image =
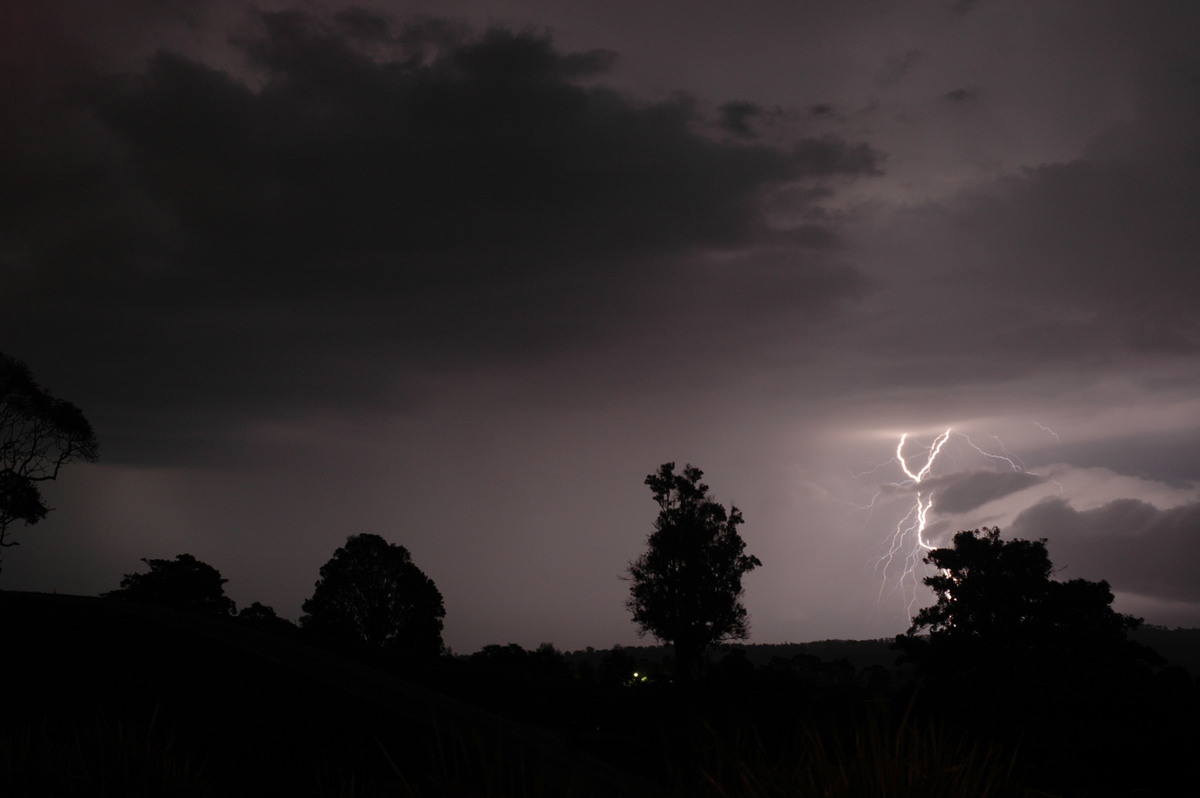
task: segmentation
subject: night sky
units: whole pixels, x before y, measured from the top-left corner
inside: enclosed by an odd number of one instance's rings
[[[643,548],[657,509],[642,479],[666,461],[699,465],[718,500],[742,509],[747,550],[764,563],[744,580],[754,643],[892,636],[934,596],[904,572],[915,492],[894,456],[901,433],[914,472],[944,429],[954,430],[918,489],[933,501],[923,537],[936,546],[960,529],[999,525],[1007,536],[1045,539],[1059,578],[1108,579],[1121,610],[1167,626],[1200,624],[1200,3],[1019,0],[852,0],[830,3],[771,0],[563,0],[352,3],[44,0],[2,5],[0,21],[0,349],[26,362],[43,386],[80,406],[97,428],[101,462],[69,466],[45,492],[54,511],[5,552],[0,587],[96,595],[153,559],[189,552],[220,569],[238,605],[261,601],[294,620],[331,553],[353,533],[374,533],[407,547],[446,598],[445,642],[462,654],[492,643],[600,648],[637,642],[621,575]]]

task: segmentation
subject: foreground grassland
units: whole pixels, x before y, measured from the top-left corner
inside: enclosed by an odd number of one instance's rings
[[[701,685],[672,685],[657,665],[627,650],[572,663],[555,653],[496,647],[485,657],[449,659],[407,677],[235,623],[90,598],[0,593],[0,627],[5,655],[6,695],[0,725],[0,796],[606,796],[739,796],[975,796],[1164,794],[1174,779],[1189,779],[1195,735],[1196,683],[1178,670],[1149,676],[1144,700],[1162,704],[1113,721],[1115,730],[1061,741],[1033,724],[1005,728],[973,721],[969,707],[947,708],[930,701],[878,666],[859,668],[798,653],[763,666],[735,656],[715,668]],[[1164,719],[1182,724],[1149,741],[1143,724]],[[1094,746],[1109,745],[1131,761],[1123,762]],[[1140,744],[1120,738],[1121,726]]]

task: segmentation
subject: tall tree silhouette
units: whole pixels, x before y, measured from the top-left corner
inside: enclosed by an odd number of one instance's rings
[[[743,575],[762,563],[755,557],[745,553],[745,545],[736,528],[744,521],[739,509],[731,505],[728,512],[708,494],[708,486],[700,482],[704,472],[688,464],[680,475],[675,473],[675,463],[667,463],[645,478],[659,509],[654,532],[649,536],[647,551],[629,565],[630,597],[626,603],[642,635],[649,633],[674,647],[677,676],[683,680],[692,677],[706,648],[718,642],[748,638],[748,614],[741,600]]]
[[[931,550],[924,559],[939,571],[923,580],[937,595],[936,603],[919,611],[907,633],[897,638],[898,648],[924,670],[966,679],[982,676],[1009,678],[1012,674],[1048,673],[1132,661],[1148,653],[1127,640],[1127,633],[1140,627],[1141,620],[1112,610],[1113,595],[1107,583],[1075,579],[1063,583],[1052,579],[1053,569],[1044,540],[1001,539],[998,527],[955,533],[951,547]]]
[[[92,427],[78,407],[64,400],[57,399],[35,382],[26,364],[0,352],[0,547],[15,546],[18,542],[9,539],[11,525],[19,521],[31,526],[46,516],[50,509],[42,500],[39,483],[56,479],[61,467],[77,459],[94,462],[98,456],[98,446]]]
[[[223,586],[226,582],[217,569],[185,552],[171,560],[157,559],[141,559],[150,569],[144,573],[127,574],[121,581],[119,590],[107,592],[104,597],[169,607],[186,611],[219,616],[232,616],[236,610],[235,603],[225,595]]]
[[[434,655],[442,649],[442,622],[445,614],[442,597],[435,584],[413,563],[409,551],[402,546],[389,543],[377,534],[352,535],[321,569],[313,596],[304,602],[300,623],[305,630],[335,641],[364,644],[367,648],[411,655]]]
[[[936,603],[919,611],[907,633],[895,639],[903,658],[915,664],[921,704],[960,727],[1019,742],[1025,760],[1044,777],[1053,794],[1124,795],[1140,793],[1153,776],[1138,764],[1150,749],[1162,748],[1175,737],[1152,699],[1152,666],[1163,664],[1161,656],[1127,637],[1142,621],[1112,609],[1114,597],[1107,582],[1078,579],[1056,582],[1044,540],[1002,540],[998,528],[956,532],[950,547],[931,550],[924,560],[939,570],[923,581],[936,592]]]

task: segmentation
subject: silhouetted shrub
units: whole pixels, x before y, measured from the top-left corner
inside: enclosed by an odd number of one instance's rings
[[[224,594],[223,585],[227,582],[214,567],[197,559],[190,554],[184,553],[171,560],[142,559],[149,567],[148,572],[128,574],[121,580],[120,589],[103,594],[107,598],[124,600],[225,617],[233,615],[236,609],[235,603]]]

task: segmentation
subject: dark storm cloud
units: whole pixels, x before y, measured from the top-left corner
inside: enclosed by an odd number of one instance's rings
[[[817,220],[784,234],[767,226],[764,200],[812,181],[876,174],[881,155],[868,147],[825,136],[784,148],[716,142],[702,134],[698,110],[686,97],[646,103],[595,84],[616,57],[610,51],[560,52],[546,36],[493,29],[477,35],[461,25],[430,19],[399,25],[374,12],[353,10],[322,18],[294,12],[262,14],[255,28],[232,37],[246,62],[216,64],[163,48],[133,75],[75,80],[70,103],[39,122],[46,127],[3,155],[5,172],[21,176],[0,233],[8,294],[25,298],[6,319],[14,353],[36,363],[72,350],[82,362],[74,374],[125,415],[115,425],[148,427],[183,408],[199,431],[220,421],[227,407],[255,416],[284,401],[295,407],[405,400],[419,374],[470,365],[527,362],[604,338],[625,325],[694,317],[733,321],[721,292],[694,285],[683,293],[706,306],[681,307],[675,286],[700,279],[682,256],[699,251],[832,242]],[[806,275],[804,257],[793,257],[782,287],[801,291],[809,309],[847,295],[859,281],[825,262]],[[64,322],[36,336],[34,316],[53,306]],[[745,308],[763,309],[754,291],[741,291]],[[69,116],[83,132],[65,137],[62,121]]]
[[[1197,454],[1200,450],[1200,429],[1182,428],[1166,432],[1146,431],[1131,435],[1119,429],[1111,431],[1100,440],[1070,441],[1055,442],[1052,447],[1026,452],[1033,462],[1065,462],[1080,467],[1103,467],[1120,474],[1164,483],[1181,489],[1193,484],[1197,477]]]
[[[1192,503],[1164,510],[1134,499],[1119,499],[1091,510],[1077,511],[1064,499],[1053,498],[1042,501],[1018,515],[1008,531],[1014,536],[1027,539],[1047,538],[1049,553],[1061,579],[1075,578],[1106,579],[1117,590],[1154,598],[1200,602],[1200,577],[1195,568],[1200,559],[1200,503]]]
[[[984,471],[979,470],[952,473],[922,480],[918,489],[933,498],[933,509],[939,514],[959,514],[969,512],[995,500],[1000,499],[1045,482],[1045,478],[1024,471]],[[880,494],[886,496],[911,495],[918,490],[917,486],[908,481],[901,483],[887,483],[879,487]],[[937,531],[938,527],[931,526],[931,531]]]
[[[1169,355],[1200,353],[1200,321],[1194,311],[1194,297],[1200,294],[1200,271],[1194,267],[1200,251],[1200,226],[1196,225],[1200,194],[1200,60],[1177,53],[1154,63],[1142,78],[1148,84],[1135,117],[1093,138],[1084,156],[1069,162],[1038,166],[991,193],[964,203],[955,223],[979,243],[993,249],[978,261],[988,265],[996,288],[1018,296],[1056,323],[1066,340],[1089,337],[1102,349]],[[1164,54],[1175,47],[1164,39]]]
[[[806,138],[796,145],[793,152],[801,174],[806,176],[829,177],[841,174],[858,175],[879,175],[883,173],[881,168],[883,156],[867,144],[851,144],[836,136],[827,135],[819,138]]]
[[[984,257],[990,262],[997,290],[1018,294],[1055,329],[1046,329],[1044,348],[1052,352],[1057,342],[1109,352],[1121,351],[1173,354],[1200,353],[1200,327],[1191,298],[1200,293],[1200,274],[1193,265],[1200,250],[1200,231],[1194,223],[1200,174],[1188,169],[1171,176],[1152,173],[1133,164],[1093,159],[1037,168],[1029,173],[1012,192],[974,206],[959,220],[996,248]]]
[[[147,157],[156,195],[176,209],[184,223],[210,239],[235,242],[268,259],[255,270],[283,266],[295,280],[295,258],[385,252],[453,252],[456,257],[495,253],[498,246],[522,261],[542,263],[584,250],[592,256],[634,256],[700,246],[742,245],[762,229],[758,193],[763,186],[803,176],[874,173],[876,153],[838,140],[803,141],[791,154],[763,147],[721,146],[689,131],[696,114],[687,99],[644,106],[606,89],[578,87],[572,79],[597,75],[612,60],[611,52],[559,54],[545,37],[495,30],[426,52],[425,27],[407,28],[394,38],[407,44],[381,62],[354,47],[347,36],[296,13],[265,17],[266,34],[248,44],[254,63],[266,70],[264,87],[254,92],[226,74],[167,52],[159,53],[132,87],[101,104],[102,116]],[[475,261],[480,274],[493,268]]]
[[[1079,158],[1032,167],[967,189],[940,200],[894,211],[890,229],[862,236],[863,246],[877,246],[881,275],[894,280],[878,329],[865,319],[866,344],[881,354],[877,375],[883,383],[931,385],[1001,382],[1042,372],[1051,381],[1061,368],[1072,374],[1094,373],[1167,359],[1194,360],[1200,353],[1200,321],[1193,298],[1200,295],[1200,226],[1194,224],[1200,210],[1200,68],[1165,68],[1166,58],[1142,77],[1148,86],[1134,116],[1092,138]],[[1176,371],[1176,391],[1200,372]],[[887,310],[905,307],[908,315],[900,325]],[[966,103],[961,110],[972,114],[974,103]],[[909,355],[919,350],[920,363]]]
[[[924,57],[923,50],[913,48],[900,55],[891,55],[887,56],[883,65],[875,72],[874,79],[875,84],[881,88],[891,87],[901,82]]]
[[[997,499],[1013,494],[1044,482],[1044,478],[1031,473],[1018,471],[997,472],[985,471],[968,471],[927,479],[922,482],[922,488],[930,492],[934,499],[934,509],[940,513],[965,513]]]
[[[762,115],[762,109],[755,103],[744,101],[732,101],[722,105],[719,109],[721,126],[724,130],[742,137],[751,138],[756,135],[749,122]]]

